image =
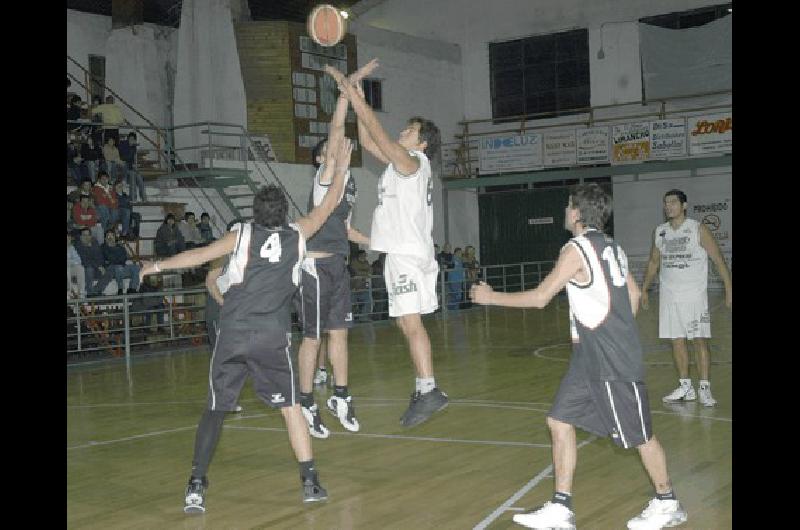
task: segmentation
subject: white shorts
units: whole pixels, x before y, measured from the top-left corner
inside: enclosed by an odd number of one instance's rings
[[[432,313],[439,307],[436,286],[439,270],[438,264],[433,256],[429,261],[416,256],[395,254],[387,254],[385,259],[384,276],[387,288],[389,312],[389,316],[396,317],[411,314],[425,314]]]
[[[686,338],[690,340],[697,338],[710,338],[710,314],[708,308],[708,297],[705,291],[696,296],[677,296],[661,289],[659,305],[659,338],[669,339],[676,338]]]

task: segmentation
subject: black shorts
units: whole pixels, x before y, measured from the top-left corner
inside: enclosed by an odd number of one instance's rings
[[[233,411],[236,405],[247,375],[252,376],[254,389],[258,397],[268,405],[277,408],[291,406],[299,402],[299,389],[297,372],[291,354],[291,335],[286,329],[268,328],[260,330],[238,330],[225,327],[219,329],[211,359],[208,400],[208,410]]]
[[[319,340],[323,331],[352,328],[353,323],[350,284],[350,275],[344,257],[335,255],[327,258],[305,258],[302,265],[301,286],[301,303],[298,311],[303,325],[303,336]]]
[[[596,435],[605,437],[610,436],[613,442],[626,449],[645,444],[652,436],[652,424],[646,387],[643,382],[590,380],[570,364],[570,368],[561,383],[548,416],[560,421],[573,425]]]

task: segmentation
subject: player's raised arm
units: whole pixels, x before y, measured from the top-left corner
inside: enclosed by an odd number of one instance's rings
[[[419,160],[411,155],[406,149],[388,135],[379,122],[374,112],[361,94],[346,79],[343,74],[331,66],[327,65],[324,70],[336,79],[340,90],[350,102],[356,114],[361,121],[379,149],[402,175],[411,175],[419,169]]]
[[[718,244],[714,238],[711,232],[702,222],[699,226],[699,244],[703,247],[714,264],[720,277],[723,282],[725,290],[725,299],[726,307],[732,308],[732,284],[730,272],[724,259]]]
[[[643,309],[649,309],[649,301],[648,290],[660,266],[661,255],[659,250],[655,243],[655,233],[656,228],[651,239],[651,250],[646,271],[645,273],[641,290],[641,305]]]
[[[327,142],[326,149],[326,153],[336,153],[344,138],[345,132],[345,120],[349,101],[340,94],[330,124],[330,130]],[[335,162],[327,163],[326,161],[323,171],[321,175],[319,184],[323,186],[328,186],[332,181],[335,168]]]
[[[185,251],[163,260],[151,261],[145,261],[140,272],[140,281],[147,275],[168,270],[188,268],[197,266],[223,256],[232,252],[235,246],[237,238],[237,232],[228,232],[226,235],[207,246],[197,248]]]
[[[496,305],[509,307],[530,308],[544,308],[554,296],[565,287],[569,280],[574,278],[584,267],[578,251],[573,244],[569,244],[561,252],[554,268],[535,289],[512,293],[495,292],[488,284],[481,282],[472,286],[469,297],[476,303],[487,305]]]
[[[638,314],[639,303],[641,296],[641,292],[637,284],[629,270],[626,277],[626,283],[632,312],[634,317]]]
[[[324,223],[333,211],[341,198],[344,185],[344,179],[349,166],[352,150],[352,142],[345,137],[340,144],[339,149],[335,153],[329,150],[326,156],[326,163],[332,158],[331,164],[334,168],[333,182],[319,205],[314,208],[308,215],[300,218],[295,221],[306,239],[310,239]]]

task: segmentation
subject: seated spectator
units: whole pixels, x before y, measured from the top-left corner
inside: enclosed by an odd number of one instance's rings
[[[86,168],[88,175],[92,182],[96,181],[98,171],[101,160],[101,153],[96,144],[92,136],[88,136],[87,141],[82,143],[80,153],[83,160],[83,164]]]
[[[94,145],[100,148],[103,144],[102,114],[96,112],[96,108],[102,105],[102,98],[98,95],[92,96],[92,104],[90,112],[90,116],[92,125],[90,135],[93,139]]]
[[[117,200],[119,219],[121,223],[121,229],[120,238],[131,238],[130,228],[132,209],[130,197],[125,191],[125,186],[123,181],[119,181],[115,184],[114,189]]]
[[[105,162],[105,170],[109,175],[113,175],[115,181],[124,177],[125,171],[123,163],[120,157],[119,152],[115,144],[115,140],[111,137],[107,137],[103,149],[103,158]]]
[[[368,320],[372,311],[372,300],[370,290],[370,277],[372,273],[372,269],[371,265],[367,260],[367,252],[359,249],[356,259],[350,262],[352,302],[354,307],[353,316],[360,321]]]
[[[195,214],[192,212],[186,212],[184,220],[178,225],[181,234],[185,243],[186,248],[190,249],[200,245],[203,243],[202,237],[199,229],[196,224]]]
[[[479,263],[475,255],[475,248],[469,244],[465,249],[462,261],[465,269],[465,293],[469,293],[472,285],[478,282],[479,274]],[[473,303],[470,301],[466,301],[465,307],[470,307]]]
[[[156,237],[154,241],[154,248],[156,256],[161,257],[169,257],[185,250],[185,244],[182,236],[175,222],[175,214],[169,213],[162,224],[157,231]]]
[[[90,230],[90,238],[93,233],[97,242],[102,239],[103,230],[98,218],[97,212],[91,204],[91,196],[87,194],[81,194],[79,201],[73,206],[73,220],[75,227],[81,230],[85,229]]]
[[[81,232],[79,242],[74,246],[80,258],[84,269],[85,277],[85,284],[87,291],[87,297],[100,296],[113,278],[112,273],[105,265],[105,259],[100,245],[93,239],[89,228],[84,228]]]
[[[144,181],[142,175],[138,172],[137,153],[137,145],[136,134],[132,132],[128,134],[126,139],[120,141],[118,147],[118,151],[128,178],[130,193],[132,200],[135,200],[137,188],[139,193],[139,200],[146,202],[147,201]]]
[[[82,161],[79,145],[76,138],[72,137],[67,144],[67,170],[75,185],[80,185],[82,178],[80,165]]]
[[[127,292],[129,294],[138,292],[140,280],[139,276],[140,266],[132,261],[129,256],[126,247],[117,241],[115,231],[110,229],[105,232],[105,241],[102,247],[103,253],[107,266],[111,271],[116,279],[118,290],[118,295],[123,295],[123,280],[129,277],[130,283]]]
[[[79,131],[83,125],[82,123],[74,123],[77,122],[82,121],[82,111],[85,106],[82,101],[81,97],[77,95],[73,95],[69,98],[66,113],[66,121],[67,119],[66,129],[68,132]]]
[[[207,244],[214,241],[215,239],[213,236],[212,227],[210,224],[210,216],[207,212],[203,212],[200,218],[200,222],[198,226],[201,236],[201,238],[204,244]]]
[[[67,230],[67,289],[68,297],[73,298],[82,298],[86,296],[86,285],[85,272],[78,254],[73,244],[73,238],[71,232]]]
[[[119,214],[116,194],[109,181],[109,175],[104,171],[100,171],[98,175],[98,179],[92,190],[95,207],[104,232],[113,227],[119,220]]]
[[[119,126],[125,123],[121,109],[114,103],[114,98],[110,95],[105,98],[105,104],[99,105],[95,107],[91,111],[93,115],[100,115],[103,125],[103,132],[104,144],[109,138],[113,138],[116,144],[119,140]]]
[[[68,201],[75,203],[79,202],[81,195],[85,194],[91,197],[92,193],[92,182],[89,178],[85,178],[81,180],[78,188],[75,189],[68,193]]]

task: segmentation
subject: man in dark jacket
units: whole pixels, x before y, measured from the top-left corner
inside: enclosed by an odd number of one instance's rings
[[[169,257],[185,250],[185,242],[175,222],[175,214],[169,213],[165,218],[164,222],[157,231],[156,238],[154,242],[156,256],[161,257]]]
[[[103,291],[113,278],[111,270],[106,267],[103,252],[100,245],[93,239],[90,231],[87,227],[81,230],[79,242],[75,246],[76,250],[81,258],[85,273],[85,283],[88,295],[87,297],[98,296],[102,295]]]
[[[102,251],[108,267],[113,274],[116,280],[118,288],[118,295],[123,295],[123,281],[126,277],[130,279],[129,287],[127,291],[129,294],[138,292],[140,280],[139,275],[140,267],[136,264],[132,262],[128,264],[129,258],[126,248],[117,242],[115,233],[113,229],[110,229],[105,232],[105,242],[102,246]]]
[[[132,132],[127,135],[127,138],[119,141],[118,150],[125,169],[123,174],[127,174],[130,193],[131,197],[135,200],[137,189],[139,194],[139,200],[146,202],[146,194],[145,187],[142,175],[137,171],[137,138],[135,133]]]

